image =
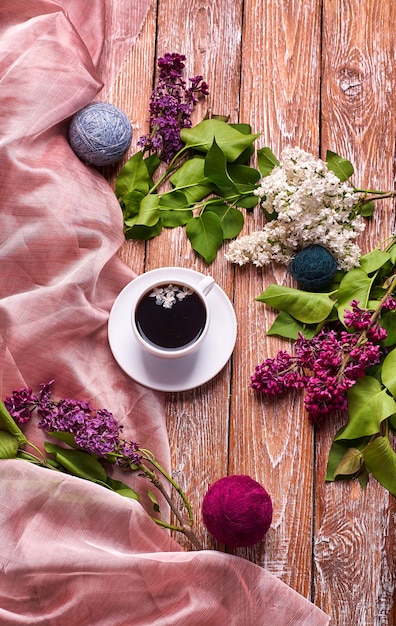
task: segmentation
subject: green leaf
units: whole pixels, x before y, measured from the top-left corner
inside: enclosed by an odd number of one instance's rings
[[[248,146],[233,163],[247,164],[253,155],[255,151],[253,145]],[[230,123],[229,125],[233,128],[244,134],[249,135],[251,132],[251,127],[249,124],[241,123]]]
[[[48,434],[52,437],[64,442],[69,446],[72,448],[76,448],[76,446],[74,436],[72,433],[66,432],[56,431],[52,431],[54,432],[48,432]]]
[[[161,217],[162,223],[164,227],[172,228],[180,226],[184,226],[193,216],[192,210],[186,210],[175,209],[171,210],[165,210],[161,211]]]
[[[170,209],[181,209],[186,210],[188,207],[185,194],[178,190],[173,190],[168,192],[164,193],[159,196],[159,206],[160,210],[164,208],[167,210]]]
[[[383,384],[389,391],[393,396],[396,396],[396,347],[390,352],[388,353],[383,362],[381,370],[381,379]]]
[[[373,214],[375,210],[375,203],[372,199],[371,201],[365,203],[361,205],[358,204],[358,213],[363,217],[367,218],[372,217]]]
[[[346,440],[337,440],[338,435],[342,432],[342,428],[337,434],[335,439],[332,444],[329,454],[325,481],[334,481],[336,477],[336,472],[342,459],[351,447],[362,451],[367,444],[370,438],[368,437],[360,438],[352,441]]]
[[[148,490],[148,496],[150,500],[153,504],[154,511],[158,512],[160,511],[160,507],[157,499],[154,493],[150,490]]]
[[[135,217],[139,214],[141,204],[143,199],[145,195],[138,191],[130,191],[123,197],[121,203],[123,214],[124,221],[131,219]]]
[[[210,211],[216,214],[219,218],[222,226],[223,234],[223,239],[231,239],[237,236],[242,230],[244,223],[244,218],[241,212],[237,209],[228,205],[227,203],[220,201],[216,202],[212,202],[207,204],[204,210],[205,212]]]
[[[274,168],[280,164],[278,160],[271,150],[267,147],[257,150],[257,156],[258,164],[261,175],[264,177],[270,174]]]
[[[162,230],[163,224],[161,218],[154,226],[150,227],[143,225],[138,224],[130,227],[127,226],[124,231],[125,239],[143,240],[147,240],[156,236],[160,234]]]
[[[396,434],[396,413],[388,418],[388,423],[394,434]]]
[[[209,264],[213,261],[219,248],[223,242],[223,231],[220,218],[213,211],[204,211],[200,216],[191,219],[186,225],[186,233],[194,250],[203,257],[206,263]]]
[[[247,209],[253,209],[258,203],[258,197],[253,195],[243,195],[245,196],[241,196],[235,203],[235,206]]]
[[[272,284],[259,296],[255,299],[281,311],[287,311],[291,316],[300,321],[307,324],[312,324],[322,322],[328,317],[332,310],[335,302],[325,293],[318,293],[308,292],[288,287]]]
[[[374,302],[376,304],[374,305],[376,308],[384,296],[386,292],[386,289],[384,289],[383,285],[380,285],[376,284],[378,276],[379,275],[377,275],[374,283],[371,290],[369,299],[368,304],[368,306],[370,302]]]
[[[132,239],[145,240],[154,237],[160,233],[163,225],[160,216],[159,203],[160,199],[157,194],[149,194],[143,198],[138,215],[130,219],[124,219],[124,232],[126,239]]]
[[[254,154],[255,150],[253,145],[251,145],[242,152],[238,158],[233,161],[233,164],[237,164],[246,165],[248,164],[250,159]]]
[[[9,432],[10,434],[14,435],[17,440],[20,447],[22,447],[28,443],[27,439],[10,414],[3,403],[0,399],[0,430]]]
[[[75,476],[89,480],[92,482],[106,483],[107,476],[103,467],[99,461],[88,453],[83,451],[66,449],[49,442],[45,442],[45,449],[47,453],[54,454],[57,462],[64,467],[67,471]]]
[[[121,169],[116,179],[115,192],[117,197],[121,198],[131,191],[138,191],[144,195],[148,193],[149,189],[150,177],[149,172],[143,158],[143,152],[139,151],[132,156]]]
[[[377,248],[370,252],[370,253],[360,256],[360,265],[366,274],[370,274],[376,271],[384,266],[390,259],[390,254],[386,252],[380,250]]]
[[[365,376],[357,381],[355,385],[348,390],[348,409],[349,419],[347,425],[337,434],[336,439],[355,439],[366,436],[370,436],[380,432],[381,422],[396,412],[396,403],[393,397],[390,396],[377,379],[371,376]]]
[[[0,430],[0,459],[9,459],[17,457],[18,449],[19,446],[17,437],[9,432],[8,431]]]
[[[150,177],[151,179],[161,163],[161,159],[159,157],[157,153],[153,153],[144,159],[144,163],[146,167]]]
[[[246,134],[240,132],[225,122],[213,118],[202,121],[198,124],[190,128],[181,129],[180,135],[182,140],[188,148],[192,148],[202,152],[209,152],[214,140],[229,162],[235,161],[259,136],[259,134]]]
[[[317,326],[307,326],[294,318],[286,311],[280,311],[270,328],[266,332],[267,335],[275,335],[290,339],[297,340],[300,332],[303,336],[309,339],[315,337]]]
[[[175,190],[170,192],[165,193],[160,196],[160,201],[159,208],[161,212],[161,218],[163,226],[172,228],[185,225],[193,215],[192,210],[188,206],[185,194],[180,191]]]
[[[127,497],[131,499],[133,499],[137,501],[141,501],[140,500],[139,494],[135,491],[126,486],[126,487],[114,490],[117,493],[122,496]]]
[[[191,205],[202,200],[212,192],[213,186],[205,175],[204,170],[205,164],[205,160],[201,155],[196,157],[186,160],[176,171],[170,178],[171,184],[178,190],[182,190],[186,199],[187,203]]]
[[[160,215],[159,207],[160,197],[156,194],[149,194],[143,198],[140,205],[140,209],[138,215],[131,219],[125,220],[125,224],[129,227],[136,225],[141,225],[149,227],[155,226],[158,222]]]
[[[247,188],[255,189],[258,182],[260,178],[260,174],[258,170],[248,166],[240,164],[228,164],[228,171],[229,175],[235,184],[239,189],[246,187]]]
[[[392,494],[396,496],[396,455],[392,448],[388,439],[382,436],[378,436],[368,444],[364,451],[364,457],[367,467],[375,478]]]
[[[346,309],[351,309],[350,302],[355,299],[359,301],[359,306],[364,309],[367,307],[371,288],[374,278],[370,278],[364,270],[360,268],[354,268],[346,273],[340,283],[337,296],[338,302],[337,310],[338,308],[339,319],[343,322]]]
[[[224,154],[217,144],[215,139],[205,158],[204,171],[205,176],[215,185],[221,189],[231,190],[235,193],[238,193],[238,189],[234,184],[228,173],[227,166],[227,160]]]
[[[363,490],[367,487],[369,480],[369,472],[366,465],[365,464],[363,468],[357,477],[358,480]]]
[[[229,123],[229,126],[237,130],[241,133],[247,135],[251,134],[251,125],[246,123]]]
[[[16,458],[17,459],[25,460],[32,464],[43,467],[43,461],[37,457],[32,456],[34,455],[28,453],[23,450],[19,450],[17,455]],[[55,467],[50,459],[47,459],[46,462],[47,466],[49,464]]]
[[[390,258],[392,265],[395,265],[396,263],[396,247],[394,243],[393,243],[389,250]]]
[[[347,180],[351,177],[354,172],[354,168],[351,162],[346,159],[341,157],[335,153],[328,150],[326,154],[326,160],[329,171],[330,170],[338,177],[341,182]]]
[[[339,476],[356,476],[360,473],[364,466],[364,459],[363,454],[358,448],[350,447],[345,453],[342,457],[334,473],[334,477],[336,478]]]
[[[381,343],[386,347],[390,347],[396,345],[396,313],[394,310],[387,312],[381,316],[380,324],[387,332],[387,337]]]
[[[108,475],[106,481],[109,486],[112,490],[116,492],[120,495],[139,501],[140,499],[139,494],[128,486],[128,485],[122,482],[123,481],[116,480],[109,476]]]

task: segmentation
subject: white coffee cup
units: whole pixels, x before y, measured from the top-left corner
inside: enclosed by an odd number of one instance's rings
[[[198,350],[206,336],[210,321],[210,311],[207,301],[207,296],[215,284],[214,279],[210,276],[202,274],[202,279],[197,282],[180,278],[180,268],[175,267],[161,268],[161,278],[158,271],[154,270],[143,275],[145,279],[142,283],[142,292],[133,305],[131,313],[131,322],[134,335],[143,350],[155,356],[168,359],[180,358],[192,354]]]

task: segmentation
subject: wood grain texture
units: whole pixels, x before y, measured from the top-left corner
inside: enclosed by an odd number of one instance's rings
[[[236,268],[224,260],[224,249],[210,267],[194,255],[182,229],[168,229],[149,242],[126,242],[120,251],[121,258],[137,273],[167,265],[181,266],[212,274],[233,303],[238,323],[238,338],[232,358],[215,378],[192,392],[166,394],[166,414],[174,476],[187,493],[197,516],[197,532],[205,547],[226,550],[207,535],[200,518],[201,502],[209,484],[227,474],[245,473],[260,481],[273,496],[274,521],[264,541],[257,547],[233,551],[265,568],[326,611],[335,626],[391,626],[396,623],[395,600],[395,500],[372,480],[364,493],[356,483],[324,484],[326,460],[332,437],[343,421],[342,415],[315,433],[307,420],[299,393],[273,401],[256,396],[248,387],[255,365],[288,345],[266,334],[275,313],[254,299],[271,283],[293,284],[285,268]],[[355,185],[383,189],[394,187],[395,101],[395,6],[393,0],[184,0],[141,0],[134,9],[125,10],[116,28],[117,41],[127,32],[128,10],[139,12],[141,28],[110,56],[109,80],[102,95],[125,110],[132,120],[134,134],[130,154],[135,151],[138,138],[147,131],[148,101],[155,78],[156,59],[167,51],[186,54],[186,75],[202,74],[210,86],[209,101],[198,105],[194,115],[195,122],[204,117],[208,103],[213,113],[230,116],[231,121],[250,122],[253,132],[261,132],[257,147],[270,146],[277,156],[285,145],[297,145],[323,158],[328,148],[348,158],[355,164]],[[361,239],[362,249],[371,249],[394,230],[394,202],[385,199]],[[244,234],[262,228],[264,216],[257,210],[245,215]],[[119,167],[105,173],[112,185]],[[122,56],[121,70],[114,71]],[[115,28],[112,15],[108,27]]]
[[[210,95],[207,103],[198,105],[195,111],[195,120],[201,120],[209,106],[215,114],[228,115],[236,122],[239,105],[240,55],[242,19],[241,3],[222,0],[208,2],[196,1],[180,1],[175,12],[175,3],[166,0],[158,3],[157,42],[157,56],[161,55],[170,50],[186,55],[186,76],[202,75],[209,81]],[[214,379],[198,389],[187,392],[171,394],[167,397],[167,422],[170,442],[173,453],[173,471],[185,489],[195,511],[197,520],[197,533],[207,547],[214,547],[214,542],[207,534],[201,520],[202,498],[210,483],[227,474],[228,459],[229,404],[231,373],[231,360]],[[232,299],[233,281],[233,268],[228,267],[220,255],[209,268],[195,256],[182,229],[166,229],[158,239],[148,242],[146,269],[164,266],[181,266],[212,274],[227,295]]]
[[[156,41],[155,37],[157,10],[157,4],[155,0],[140,0],[136,3],[126,3],[123,11],[115,16],[107,7],[107,12],[111,21],[107,23],[107,30],[113,34],[107,37],[109,44],[104,51],[105,56],[103,63],[107,61],[110,66],[104,76],[113,79],[105,82],[103,90],[100,96],[102,100],[109,101],[124,110],[130,119],[133,133],[130,149],[120,164],[106,170],[106,176],[113,186],[117,174],[123,164],[138,148],[137,143],[140,137],[149,131],[149,121],[148,104],[155,80],[154,76],[156,63],[155,54]],[[120,257],[137,274],[143,273],[144,267],[146,246],[144,241],[126,241],[120,251]],[[130,11],[138,14],[140,29],[137,33],[130,34]],[[112,52],[112,45],[116,46],[116,53]]]
[[[395,18],[395,3],[354,0],[331,1],[323,3],[322,150],[330,149],[350,159],[355,165],[354,185],[365,188],[390,189],[394,186],[393,173],[395,130],[395,75],[394,60],[396,39],[394,29],[390,27]],[[341,417],[317,434],[316,526],[314,555],[316,568],[315,584],[318,602],[324,610],[330,612],[336,624],[360,624],[365,626],[394,624],[395,563],[395,499],[372,480],[364,493],[357,484],[324,484],[324,470],[323,461],[327,456],[335,432],[346,420]],[[383,200],[377,206],[376,213],[360,240],[362,250],[368,251],[390,235],[394,228],[394,201]]]
[[[310,597],[312,580],[311,563],[311,532],[313,520],[313,436],[302,405],[301,395],[292,395],[272,401],[258,396],[249,389],[249,379],[257,363],[289,346],[275,338],[266,336],[266,331],[273,321],[274,313],[254,299],[271,283],[287,284],[291,281],[285,268],[269,268],[260,272],[251,267],[235,271],[235,294],[234,305],[240,320],[239,338],[234,357],[230,442],[230,472],[242,471],[254,477],[268,489],[274,501],[274,520],[264,544],[254,550],[253,558],[305,596]],[[258,146],[269,146],[277,156],[285,145],[299,145],[318,154],[319,134],[318,130],[320,87],[320,8],[317,2],[286,2],[260,3],[245,1],[242,52],[241,121],[251,121],[254,130],[262,131]],[[263,221],[257,208],[253,215],[248,218],[245,231],[258,230]]]

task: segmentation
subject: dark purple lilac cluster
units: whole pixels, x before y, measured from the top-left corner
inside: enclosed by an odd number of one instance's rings
[[[151,94],[149,107],[151,132],[139,139],[138,145],[145,150],[157,153],[161,159],[169,163],[178,151],[184,146],[180,136],[180,129],[192,126],[191,117],[194,106],[198,101],[199,96],[208,96],[208,85],[199,74],[189,79],[190,84],[188,88],[183,77],[184,62],[186,57],[177,53],[166,53],[163,58],[158,59],[159,74],[158,83]]]
[[[36,395],[30,387],[14,392],[4,402],[6,408],[17,424],[21,425],[27,423],[31,418],[35,409],[41,419],[37,426],[47,432],[64,432],[71,433],[74,437],[75,444],[80,448],[100,458],[105,458],[108,453],[116,454],[118,465],[135,464],[139,465],[141,461],[138,443],[121,439],[122,427],[110,412],[105,409],[95,409],[89,402],[71,399],[64,399],[57,401],[51,399],[51,387],[53,380],[40,386],[40,390]]]
[[[357,300],[351,302],[352,309],[345,312],[345,325],[354,331],[349,333],[341,327],[337,329],[323,329],[311,339],[306,339],[301,333],[293,346],[292,356],[282,349],[275,358],[269,358],[255,368],[255,372],[251,379],[251,388],[267,395],[279,395],[291,388],[304,388],[306,392],[304,403],[311,421],[319,423],[332,412],[347,409],[347,391],[361,378],[365,375],[367,368],[378,364],[384,351],[381,343],[387,336],[386,330],[373,319],[373,312],[361,309]],[[396,300],[388,299],[383,307],[387,311],[396,308]]]

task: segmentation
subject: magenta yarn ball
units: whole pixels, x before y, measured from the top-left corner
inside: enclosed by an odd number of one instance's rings
[[[210,486],[203,500],[202,509],[203,522],[211,535],[219,542],[234,547],[245,547],[255,545],[263,539],[272,522],[273,508],[271,497],[260,483],[245,475],[235,475],[222,478]]]

